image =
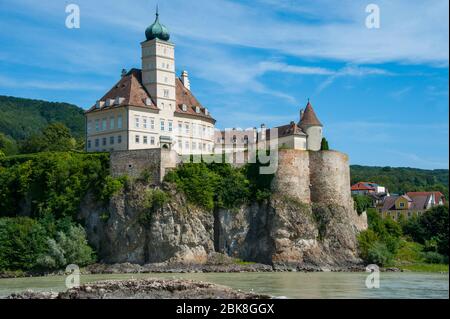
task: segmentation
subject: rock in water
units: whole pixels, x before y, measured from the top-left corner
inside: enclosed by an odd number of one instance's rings
[[[42,293],[27,291],[23,293],[10,295],[7,299],[267,299],[271,296],[237,291],[227,287],[214,284],[187,280],[140,279],[142,280],[102,281],[83,285],[77,288],[73,288],[59,294],[49,293]]]

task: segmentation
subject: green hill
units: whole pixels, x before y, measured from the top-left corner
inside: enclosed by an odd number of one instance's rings
[[[441,191],[448,200],[449,169],[423,170],[425,169],[410,168],[374,167],[355,165],[351,165],[351,183],[353,184],[360,181],[373,182],[377,183],[388,188],[391,193],[404,193],[410,191]]]
[[[49,124],[57,122],[62,123],[70,129],[72,135],[77,138],[84,136],[84,111],[78,106],[66,103],[60,103],[29,99],[5,96],[0,96],[0,133],[10,137],[17,141],[23,140],[35,133],[39,132]]]

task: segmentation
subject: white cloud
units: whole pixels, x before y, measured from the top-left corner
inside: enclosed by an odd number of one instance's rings
[[[19,81],[15,79],[3,76],[0,76],[0,86],[8,88],[26,88],[48,90],[68,90],[91,91],[98,91],[104,89],[104,87],[95,84],[89,83],[81,83],[66,81],[43,81],[37,80],[23,81]]]

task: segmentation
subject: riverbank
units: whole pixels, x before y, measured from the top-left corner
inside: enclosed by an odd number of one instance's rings
[[[80,269],[80,274],[85,275],[116,274],[136,274],[159,273],[171,273],[175,274],[192,273],[256,273],[279,272],[363,272],[367,271],[364,265],[357,265],[346,267],[332,267],[328,268],[322,267],[303,267],[288,265],[278,265],[274,266],[270,265],[255,263],[216,264],[216,265],[207,264],[203,265],[160,264],[152,264],[142,265],[127,263],[119,264],[94,264]],[[54,276],[61,276],[66,274],[65,270],[49,271],[35,271],[31,272],[17,271],[0,272],[0,278],[18,278],[31,277]],[[383,272],[401,272],[402,268],[390,267],[388,268],[379,268]]]

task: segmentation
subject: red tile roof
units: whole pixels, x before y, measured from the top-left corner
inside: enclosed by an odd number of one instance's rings
[[[312,126],[323,126],[317,117],[310,102],[308,100],[308,103],[301,119],[300,118],[299,126],[303,128],[303,127]]]
[[[371,184],[369,183],[363,182],[359,182],[351,186],[351,190],[353,191],[362,190],[375,190],[375,188],[371,186],[370,186],[366,184]],[[374,184],[373,182],[372,184]]]
[[[119,97],[125,98],[120,105],[108,106],[104,106],[99,109],[94,105],[85,113],[96,112],[120,106],[130,106],[141,107],[154,110],[158,110],[153,99],[142,84],[142,73],[140,69],[132,69],[120,79],[118,83],[101,98],[100,101],[105,101],[109,99],[115,99]],[[190,90],[186,89],[180,79],[176,78],[176,101],[177,107],[175,111],[175,115],[183,115],[202,118],[214,122],[216,121],[207,113],[206,110],[195,97]],[[150,99],[152,105],[146,105],[146,100]],[[183,111],[182,107],[183,103],[187,106],[187,110]],[[196,112],[196,106],[199,106],[199,113]]]

